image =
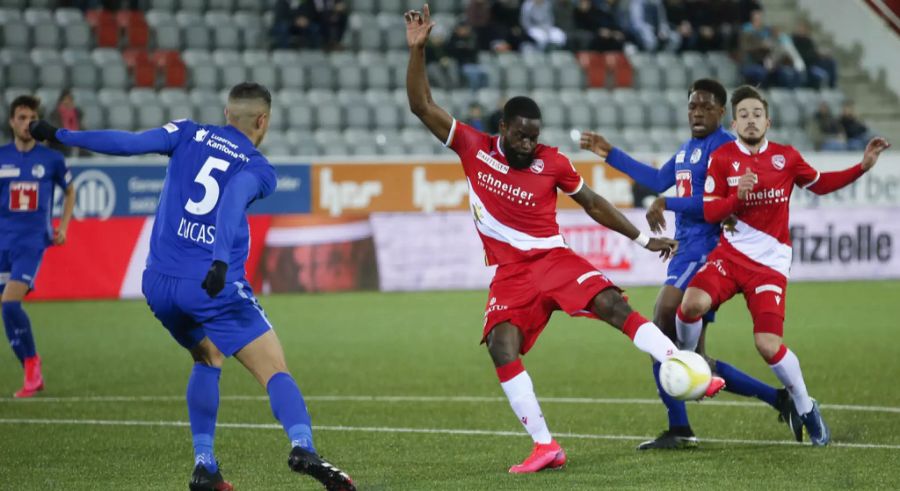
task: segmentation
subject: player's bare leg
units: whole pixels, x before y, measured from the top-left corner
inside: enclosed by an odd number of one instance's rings
[[[355,491],[355,487],[348,475],[318,455],[313,444],[310,418],[299,388],[287,369],[282,346],[274,330],[269,330],[236,353],[235,357],[245,366],[268,392],[273,415],[280,421],[291,442],[292,449],[289,456],[288,465],[293,471],[311,476],[323,484],[327,489],[337,491]]]
[[[496,369],[502,387],[515,414],[534,441],[532,453],[521,463],[513,466],[509,469],[509,473],[531,473],[546,469],[561,468],[566,462],[565,452],[552,437],[547,426],[535,394],[531,378],[525,370],[519,355],[523,342],[523,336],[520,330],[509,322],[502,322],[493,328],[487,338],[487,347]]]
[[[234,488],[231,483],[224,480],[213,452],[213,440],[219,402],[219,391],[218,384],[225,357],[209,338],[203,338],[190,352],[195,363],[187,388],[187,401],[195,454],[195,464],[189,485],[190,491],[230,491]]]
[[[44,381],[41,369],[41,360],[35,350],[34,341],[29,318],[22,307],[22,301],[30,289],[29,285],[21,281],[9,280],[2,289],[2,317],[10,345],[23,365],[24,370],[23,385],[21,389],[15,393],[13,397],[22,398],[32,397],[44,388]]]
[[[783,344],[783,336],[770,332],[761,332],[765,329],[781,331],[783,320],[771,314],[761,314],[754,318],[755,329],[754,337],[757,350],[790,393],[791,398],[801,421],[806,428],[813,446],[824,446],[830,442],[830,431],[821,415],[818,402],[811,398],[808,393],[797,356]],[[798,431],[797,437],[798,441],[803,438]],[[776,328],[772,329],[771,324],[777,324]]]

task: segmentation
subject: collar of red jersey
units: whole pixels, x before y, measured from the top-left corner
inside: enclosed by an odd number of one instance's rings
[[[498,135],[496,144],[499,154],[505,158],[505,154],[502,147],[502,136]]]
[[[749,149],[746,148],[739,140],[735,140],[736,145],[737,145],[741,152],[747,155],[752,155]],[[768,147],[768,140],[764,139],[762,144],[759,149],[757,153],[760,154],[764,153]]]

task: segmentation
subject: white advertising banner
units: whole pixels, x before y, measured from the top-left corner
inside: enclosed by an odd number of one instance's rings
[[[485,266],[483,250],[470,216],[465,211],[427,214],[407,213],[375,213],[371,217],[376,248],[381,290],[486,289],[489,285],[494,268]],[[900,278],[900,259],[896,250],[900,239],[900,207],[884,208],[855,208],[797,209],[792,211],[791,229],[794,242],[794,253],[791,280],[835,280]],[[582,211],[560,211],[558,217],[562,233],[572,249],[595,265],[614,281],[623,286],[660,285],[666,277],[666,265],[654,254],[644,250],[626,238],[597,224]],[[643,209],[629,209],[622,212],[647,233]],[[667,220],[671,237],[675,219],[670,215]]]

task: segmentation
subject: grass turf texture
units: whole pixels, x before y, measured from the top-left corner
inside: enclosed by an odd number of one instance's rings
[[[633,450],[642,437],[652,437],[666,426],[664,407],[646,401],[656,399],[649,361],[623,335],[598,322],[556,314],[538,344],[525,359],[551,430],[570,455],[566,469],[525,476],[509,476],[506,469],[529,454],[531,443],[505,401],[484,346],[479,346],[484,292],[372,293],[264,297],[261,301],[284,344],[289,364],[308,401],[319,451],[351,474],[362,490],[676,488],[900,488],[900,393],[895,382],[900,369],[900,337],[895,323],[900,313],[900,282],[791,284],[785,342],[799,355],[810,393],[821,401],[836,444],[883,444],[894,448],[831,447],[823,449],[786,445],[791,435],[769,407],[721,404],[749,400],[725,393],[710,403],[689,403],[689,414],[702,446],[696,451],[644,453]],[[187,417],[183,396],[191,362],[140,301],[28,303],[48,387],[35,401],[0,400],[0,490],[185,489],[192,462],[190,439]],[[271,415],[264,391],[236,361],[230,360],[223,371],[219,423],[270,425],[262,428],[223,427],[217,431],[216,450],[226,477],[240,490],[319,489],[313,480],[288,472],[286,438]],[[740,297],[724,306],[707,339],[708,352],[774,385],[777,380],[753,348],[750,320]],[[21,371],[11,352],[4,350],[0,362],[0,391],[10,395],[21,384]],[[632,306],[649,315],[657,288],[629,289]],[[391,428],[477,430],[510,434],[453,434],[396,432]],[[164,422],[161,426],[88,425],[84,420]],[[354,400],[325,396],[417,396],[423,400]],[[878,411],[828,409],[834,404],[889,407]],[[98,396],[137,396],[116,401],[72,399]],[[643,401],[570,401],[561,398],[638,399]],[[476,396],[476,400],[446,401],[441,397]],[[64,424],[48,424],[47,420],[70,420]]]

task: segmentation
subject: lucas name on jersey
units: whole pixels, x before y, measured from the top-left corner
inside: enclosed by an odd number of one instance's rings
[[[199,244],[213,245],[215,242],[215,235],[216,227],[213,225],[194,222],[183,217],[180,221],[177,234],[178,236]]]

